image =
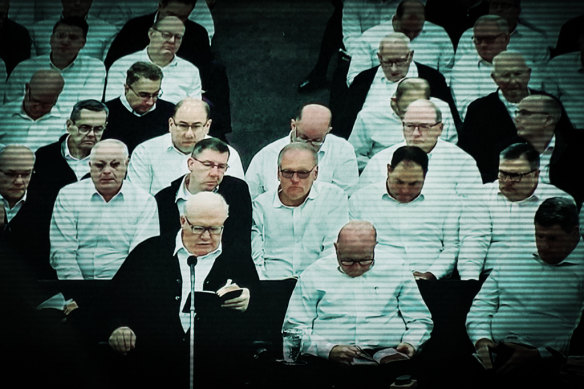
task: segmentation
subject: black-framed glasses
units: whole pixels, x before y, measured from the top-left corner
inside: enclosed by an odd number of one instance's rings
[[[403,122],[403,126],[405,130],[412,132],[417,128],[421,131],[427,131],[438,124],[442,122],[439,121],[438,122],[432,123],[417,123]]]
[[[214,236],[221,234],[224,228],[224,226],[200,226],[191,224],[191,222],[185,216],[185,220],[193,234],[201,236],[202,235],[207,231],[208,231],[210,235],[216,235]]]
[[[216,168],[220,171],[225,171],[229,168],[228,164],[219,163],[215,163],[211,161],[201,161],[194,157],[192,157],[193,159],[203,165],[206,169],[210,170],[214,168]]]
[[[405,59],[404,57],[396,59],[383,59],[383,57],[380,57],[379,61],[381,65],[386,67],[399,66],[403,66],[407,64],[410,58],[411,52],[411,51],[406,55]]]
[[[190,129],[194,132],[200,131],[204,129],[206,123],[199,123],[201,122],[193,123],[179,122],[177,123],[175,119],[171,118],[175,126],[180,130],[184,132],[186,132]]]
[[[158,99],[162,96],[163,92],[160,88],[156,93],[140,92],[138,92],[129,85],[128,84],[128,88],[137,96],[143,100],[147,100],[152,99],[154,100]]]
[[[105,125],[101,126],[92,126],[83,124],[81,125],[77,125],[74,121],[73,123],[78,130],[79,133],[84,134],[89,134],[92,130],[95,134],[99,134],[103,133],[106,128],[106,126]]]
[[[27,171],[9,171],[1,169],[0,168],[0,172],[1,172],[7,177],[12,180],[15,180],[19,178],[26,179],[32,178],[31,177],[34,172],[33,170]]]
[[[544,115],[549,115],[549,113],[544,111],[531,111],[523,109],[520,109],[515,111],[515,116],[518,117],[527,117],[539,114]]]
[[[505,35],[505,33],[500,33],[495,35],[489,36],[473,36],[472,39],[473,43],[478,44],[484,43],[488,44],[492,44],[493,43],[501,36]]]
[[[298,135],[298,129],[295,129],[293,133],[293,142],[298,142],[305,143],[313,145],[311,146],[319,147],[323,145],[326,138],[326,134],[323,138],[319,139],[307,139],[302,137]]]
[[[508,172],[501,170],[499,170],[498,175],[499,180],[515,182],[520,182],[523,178],[524,177],[532,173],[538,169],[534,169],[524,173],[518,173]]]
[[[159,32],[164,40],[168,41],[174,38],[176,42],[178,42],[182,41],[183,37],[184,36],[180,34],[176,34],[166,31],[162,31],[158,29],[153,27],[153,30]]]
[[[310,173],[314,170],[317,165],[313,166],[310,170],[300,170],[298,171],[286,169],[279,169],[280,172],[284,178],[288,179],[292,179],[295,174],[296,174],[299,179],[305,179],[309,177]]]
[[[351,266],[356,263],[357,263],[361,266],[367,266],[371,265],[374,261],[374,257],[370,259],[362,259],[358,260],[346,259],[339,259],[340,263],[344,266]]]

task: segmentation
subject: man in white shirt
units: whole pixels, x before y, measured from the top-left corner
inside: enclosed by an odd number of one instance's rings
[[[367,383],[377,382],[383,379],[385,384],[392,379],[370,371],[371,375],[355,375],[353,370],[344,365],[354,364],[367,351],[373,353],[379,349],[392,348],[403,354],[392,355],[397,360],[406,360],[414,356],[424,342],[429,339],[433,324],[430,313],[423,300],[416,284],[397,253],[378,246],[376,239],[376,229],[371,223],[363,221],[351,221],[340,230],[335,246],[336,253],[324,256],[305,270],[300,276],[289,303],[282,330],[302,329],[301,354],[327,359],[334,363],[327,365],[339,374],[319,373],[325,376],[324,382],[336,381],[348,385],[343,387],[368,387]],[[402,374],[410,366],[395,364],[396,373]],[[353,385],[347,384],[356,380],[358,384]],[[382,367],[391,369],[391,363]]]
[[[50,263],[57,273],[58,279],[111,279],[115,274],[133,248],[141,242],[159,234],[158,215],[156,203],[153,197],[137,186],[124,180],[128,162],[128,151],[123,143],[113,139],[98,142],[92,149],[90,155],[90,168],[91,180],[85,180],[65,186],[59,193],[55,202],[50,229],[51,254]]]
[[[440,99],[430,97],[430,87],[428,81],[420,78],[404,78],[399,83],[395,93],[387,106],[375,106],[362,109],[357,116],[349,141],[355,149],[359,170],[363,170],[368,162],[377,152],[404,141],[402,120],[409,104],[414,101],[420,99],[429,100],[436,104],[442,114],[444,129],[440,135],[441,139],[455,144],[458,137],[456,128],[448,105]]]
[[[490,387],[554,387],[559,378],[559,369],[568,350],[573,332],[579,322],[584,306],[582,287],[584,280],[584,243],[579,232],[577,208],[571,200],[563,198],[550,198],[540,205],[534,217],[537,250],[520,247],[506,254],[485,282],[474,300],[467,317],[466,326],[469,337],[477,352],[478,358],[485,369],[495,371],[491,376]]]
[[[8,103],[0,107],[0,143],[9,144],[25,144],[34,152],[40,147],[57,141],[64,132],[64,123],[66,119],[55,106],[64,86],[64,79],[57,70],[38,70],[25,85],[25,93],[23,98]]]
[[[483,194],[472,203],[467,204],[468,210],[461,220],[461,230],[472,233],[466,234],[461,243],[457,266],[461,279],[478,279],[482,275],[488,274],[495,266],[496,260],[510,247],[534,243],[534,231],[532,220],[539,205],[545,200],[552,197],[564,197],[574,201],[570,195],[552,185],[539,182],[539,153],[528,143],[517,143],[509,146],[500,153],[498,180],[484,185]]]
[[[189,172],[187,162],[197,142],[208,137],[209,128],[212,121],[209,117],[210,108],[208,104],[199,98],[185,98],[177,104],[173,116],[168,119],[168,133],[143,142],[134,149],[128,170],[128,181],[133,182],[153,195],[170,185],[171,182]],[[239,154],[229,145],[229,175],[243,179],[244,175]]]
[[[267,191],[278,187],[277,171],[275,168],[278,155],[283,147],[292,142],[308,143],[315,149],[318,155],[319,173],[319,182],[326,182],[336,184],[350,196],[358,180],[357,161],[353,147],[346,140],[330,134],[331,126],[331,112],[327,107],[316,104],[309,104],[302,107],[297,117],[291,120],[291,130],[289,135],[267,145],[254,155],[246,172],[245,178],[249,186],[252,199]]]
[[[273,167],[277,172],[279,186],[257,196],[253,202],[252,247],[252,254],[260,279],[276,279],[298,275],[323,253],[332,251],[334,238],[340,229],[348,220],[348,203],[346,194],[338,186],[325,182],[315,182],[319,172],[317,154],[313,147],[304,143],[294,142],[285,146],[278,155],[278,162]]]
[[[59,71],[65,80],[65,85],[57,104],[57,108],[64,114],[69,113],[74,105],[80,100],[89,99],[101,100],[105,83],[106,73],[105,66],[101,60],[84,55],[80,55],[80,50],[86,45],[87,25],[84,19],[71,17],[62,19],[56,22],[50,40],[51,49],[49,53],[34,57],[24,61],[17,65],[7,81],[6,96],[6,101],[15,100],[22,96],[25,91],[25,84],[32,74],[38,70],[45,69],[53,69]]]
[[[491,77],[493,57],[506,49],[509,42],[509,26],[505,19],[495,15],[483,15],[477,19],[474,25],[472,38],[474,45],[474,50],[456,60],[451,73],[450,85],[456,106],[462,120],[464,121],[468,105],[475,100],[497,90],[497,86]]]
[[[387,173],[387,165],[396,149],[404,145],[413,146],[418,146],[428,154],[429,162],[428,174],[426,178],[423,191],[424,195],[440,196],[446,199],[453,192],[462,197],[469,198],[479,193],[482,185],[481,177],[475,162],[473,158],[457,146],[439,139],[443,128],[441,112],[432,101],[425,100],[417,100],[410,104],[404,116],[403,125],[403,131],[405,142],[400,143],[379,152],[371,158],[359,179],[359,187],[384,180]]]
[[[34,159],[34,155],[30,149],[22,145],[0,145],[0,200],[1,204],[0,211],[0,234],[4,235],[4,232],[10,228],[10,224],[13,219],[18,213],[27,199],[27,191],[33,171]]]
[[[395,13],[391,19],[367,30],[357,39],[354,52],[352,54],[349,70],[347,76],[347,84],[350,85],[355,76],[361,72],[378,65],[377,53],[380,41],[388,34],[394,32],[402,32],[410,38],[410,45],[414,53],[414,60],[438,70],[448,79],[450,70],[454,64],[454,51],[452,43],[446,31],[441,27],[425,20],[423,2],[419,0],[402,0],[398,6]]]
[[[396,150],[387,166],[387,179],[378,181],[370,185],[363,187],[350,198],[350,218],[366,220],[374,224],[378,232],[379,244],[400,250],[407,267],[416,279],[431,280],[449,277],[454,269],[458,250],[459,219],[461,212],[461,205],[454,192],[449,195],[449,203],[446,207],[442,196],[424,195],[422,191],[426,174],[428,170],[428,155],[417,146],[402,146]]]
[[[176,104],[185,97],[191,97],[200,98],[202,93],[199,71],[193,64],[177,56],[176,53],[182,42],[185,30],[184,23],[177,16],[168,16],[158,19],[148,31],[149,43],[145,49],[125,56],[115,61],[108,70],[107,83],[105,94],[106,102],[123,95],[127,69],[136,62],[152,62],[161,68],[164,75],[161,88],[164,93],[166,100]]]

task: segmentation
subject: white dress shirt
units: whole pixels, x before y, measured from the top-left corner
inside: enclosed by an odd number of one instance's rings
[[[335,345],[355,345],[366,348],[396,347],[400,342],[410,343],[416,350],[429,338],[433,328],[433,324],[430,313],[421,296],[413,277],[407,270],[401,258],[393,251],[377,246],[375,250],[375,263],[364,275],[352,278],[341,271],[334,254],[320,259],[308,268],[300,277],[292,294],[282,329],[298,328],[303,330],[302,353],[313,355],[328,359],[330,352]]]
[[[72,108],[78,101],[86,99],[95,99],[101,102],[106,76],[106,70],[102,61],[91,57],[80,55],[69,65],[63,69],[57,68],[52,62],[50,58],[50,53],[25,60],[18,64],[10,75],[7,81],[6,94],[6,101],[19,100],[25,95],[25,84],[29,82],[34,73],[40,70],[54,70],[59,72],[63,78],[65,82],[64,88],[59,96],[56,107],[64,115],[70,115]]]
[[[449,80],[449,74],[454,64],[454,51],[452,42],[444,28],[425,20],[422,30],[418,36],[410,42],[410,46],[414,53],[413,60],[417,62],[431,67],[439,71]],[[394,28],[390,19],[364,32],[356,41],[355,47],[351,57],[350,65],[347,76],[347,84],[351,84],[355,76],[364,71],[380,64],[377,55],[381,40],[387,35],[394,32]]]
[[[554,150],[555,144],[555,135],[553,135],[548,144],[544,150],[540,155],[540,175],[539,180],[544,183],[551,184],[550,177],[550,165],[552,154]]]
[[[401,249],[401,254],[411,272],[431,272],[438,279],[451,274],[454,268],[458,251],[458,242],[459,218],[461,210],[461,203],[455,196],[451,195],[449,205],[445,206],[444,201],[439,198],[421,195],[408,203],[400,203],[388,194],[385,179],[358,190],[349,200],[350,220],[365,220],[371,222],[377,230],[377,239],[380,245]]]
[[[329,133],[317,154],[319,163],[317,181],[332,183],[341,187],[349,197],[358,182],[358,174],[357,161],[353,147],[347,140]],[[245,174],[245,179],[249,187],[252,199],[269,190],[275,189],[279,187],[277,161],[279,153],[283,147],[290,143],[290,135],[269,144],[256,153],[252,159]]]
[[[384,74],[381,66],[379,66],[364,102],[363,108],[370,106],[377,105],[386,106],[394,95],[400,80],[394,82],[387,79]],[[404,78],[418,77],[417,67],[412,61]]]
[[[572,124],[578,129],[584,130],[584,99],[584,68],[580,51],[561,55],[554,58],[549,62],[546,73],[547,77],[544,81],[544,90],[556,96],[562,103]]]
[[[138,145],[134,150],[131,157],[128,169],[128,181],[132,182],[136,184],[153,195],[170,185],[173,181],[189,172],[187,161],[191,154],[185,154],[177,149],[172,143],[171,134],[168,133],[163,135],[150,139]],[[229,167],[225,174],[244,179],[243,169],[239,155],[236,150],[228,146],[230,153],[228,161]]]
[[[63,115],[55,108],[43,116],[35,120],[31,118],[24,112],[22,100],[16,100],[0,106],[0,143],[5,144],[22,144],[27,146],[34,152],[41,147],[58,141],[61,136],[66,133],[65,125],[67,117]]]
[[[428,169],[422,193],[426,195],[441,196],[447,200],[452,191],[463,198],[470,198],[482,192],[482,179],[475,160],[467,153],[454,144],[438,139],[437,143],[428,155],[429,160]],[[407,145],[403,142],[381,151],[372,157],[359,178],[359,187],[363,187],[369,184],[387,180],[387,166],[391,161],[394,152],[397,148]]]
[[[191,286],[190,267],[188,264],[188,257],[193,256],[184,245],[182,239],[182,228],[177,234],[175,244],[175,249],[173,255],[177,255],[182,280],[181,297],[181,303],[179,306],[179,317],[184,331],[186,332],[190,327],[190,310],[183,312],[188,297],[191,292]],[[204,290],[204,282],[211,270],[215,261],[222,253],[222,247],[220,243],[217,249],[203,256],[197,256],[197,262],[195,266],[196,275],[194,288],[196,292]]]
[[[461,220],[461,230],[471,233],[461,237],[461,246],[458,258],[458,269],[461,279],[479,279],[481,272],[489,273],[495,266],[498,258],[507,247],[513,247],[520,244],[535,247],[535,239],[534,216],[541,203],[551,197],[565,197],[574,201],[571,195],[554,186],[539,182],[532,196],[520,201],[511,201],[500,192],[498,179],[497,181],[483,185],[483,195],[473,204],[466,204],[468,212],[463,213]]]
[[[348,222],[348,204],[347,197],[341,189],[334,185],[323,182],[314,182],[306,200],[301,205],[294,207],[283,205],[278,196],[278,189],[273,189],[258,196],[253,202],[252,247],[252,257],[255,263],[260,279],[282,278],[300,274],[305,268],[326,252],[334,252],[333,244],[342,226]]]
[[[85,46],[81,49],[79,54],[91,57],[103,61],[114,38],[118,32],[118,28],[106,21],[96,17],[89,13],[85,19],[89,27]],[[45,55],[51,52],[50,39],[54,26],[59,20],[61,16],[55,16],[50,18],[37,22],[29,28],[32,42],[32,47],[31,51],[37,55]]]
[[[10,222],[18,213],[26,201],[27,194],[26,190],[25,192],[21,199],[18,200],[15,205],[11,208],[7,200],[3,198],[3,197],[0,193],[0,203],[2,204],[6,218],[7,223],[11,223]]]
[[[112,279],[132,249],[145,240],[159,234],[159,222],[156,202],[152,196],[134,184],[125,181],[119,193],[108,202],[98,193],[91,179],[87,179],[66,186],[59,192],[54,206],[50,230],[51,253],[50,258],[51,265],[56,271],[59,279]]]
[[[402,120],[388,104],[384,107],[380,106],[372,106],[361,110],[358,114],[350,136],[348,140],[353,145],[357,159],[359,170],[362,171],[373,156],[380,151],[399,143],[404,142]],[[439,99],[431,97],[430,100],[442,111],[442,122],[444,126],[440,138],[451,143],[456,144],[458,137],[450,109],[447,103]]]
[[[490,275],[475,298],[468,314],[466,322],[467,334],[474,345],[480,338],[487,338],[497,342],[502,341],[519,343],[538,348],[548,347],[565,354],[568,350],[572,334],[579,322],[584,306],[584,243],[581,238],[578,245],[563,261],[556,265],[546,264],[528,247],[520,247],[510,251]]]
[[[191,63],[175,55],[172,61],[167,65],[161,68],[163,75],[161,86],[164,100],[171,102],[175,104],[186,97],[201,98],[202,90],[200,77],[198,68]],[[113,63],[108,71],[107,80],[107,84],[105,92],[105,101],[112,100],[124,94],[124,86],[127,75],[127,70],[137,61],[153,63],[147,53],[147,48],[120,58]]]
[[[61,153],[63,157],[66,161],[68,165],[74,173],[78,181],[82,179],[86,174],[90,173],[89,160],[89,154],[85,158],[79,159],[71,155],[68,145],[69,135],[62,144],[61,149]]]

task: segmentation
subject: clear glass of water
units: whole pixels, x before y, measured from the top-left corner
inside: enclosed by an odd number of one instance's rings
[[[283,357],[284,363],[291,364],[297,363],[300,354],[302,343],[302,336],[303,332],[302,329],[294,328],[290,328],[292,329],[287,329],[282,332],[283,338]]]

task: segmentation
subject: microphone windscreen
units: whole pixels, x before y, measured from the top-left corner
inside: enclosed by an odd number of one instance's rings
[[[191,265],[195,265],[197,264],[197,260],[198,260],[196,256],[189,256],[187,260],[187,263],[190,267]]]

